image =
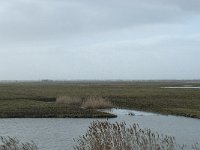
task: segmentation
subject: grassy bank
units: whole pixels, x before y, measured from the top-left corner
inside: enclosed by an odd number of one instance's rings
[[[43,102],[39,101],[31,100],[23,100],[17,99],[19,100],[1,100],[0,103],[0,118],[67,118],[65,117],[72,118],[105,118],[114,117],[116,116],[106,113],[98,112],[98,111],[91,109],[84,109],[77,106],[59,104]]]
[[[165,89],[159,87],[172,86],[183,86],[187,85],[194,86],[200,86],[198,81],[193,82],[191,81],[161,81],[159,82],[47,82],[7,83],[0,83],[0,117],[115,117],[102,112],[98,112],[93,109],[84,109],[76,105],[72,105],[62,104],[55,103],[57,97],[65,95],[65,96],[85,98],[89,96],[99,96],[110,100],[117,107],[135,109],[139,110],[156,112],[164,114],[171,114],[192,117],[196,118],[200,118],[200,89]]]

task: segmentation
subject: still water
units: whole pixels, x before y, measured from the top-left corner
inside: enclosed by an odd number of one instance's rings
[[[17,137],[21,140],[25,141],[29,141],[33,140],[38,146],[42,150],[68,150],[73,149],[73,138],[78,138],[78,136],[82,135],[86,132],[87,128],[91,122],[97,120],[97,119],[70,119],[68,118],[64,119],[60,119],[55,119],[0,119],[0,136],[6,136]],[[113,109],[111,110],[104,110],[118,115],[118,118],[109,119],[110,122],[116,122],[116,121],[120,122],[124,121],[128,124],[138,123],[141,128],[149,128],[160,133],[166,134],[171,136],[175,136],[179,144],[192,144],[200,141],[200,119],[195,119],[183,117],[169,116],[143,112],[119,109]],[[128,115],[131,111],[135,116]],[[102,121],[106,119],[98,119]]]
[[[189,86],[191,87],[185,86],[181,87],[162,87],[160,88],[173,89],[200,89],[200,87],[195,87]]]

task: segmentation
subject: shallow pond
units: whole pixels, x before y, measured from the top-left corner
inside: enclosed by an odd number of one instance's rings
[[[188,86],[185,86],[181,87],[162,87],[160,88],[173,89],[200,89],[200,87],[196,87]]]
[[[73,138],[78,138],[78,136],[83,134],[86,132],[87,128],[91,122],[97,119],[71,119],[65,118],[67,119],[0,119],[0,136],[13,136],[17,137],[22,140],[28,141],[33,140],[37,144],[40,149],[45,150],[68,150],[73,149]],[[128,124],[138,123],[141,128],[149,128],[160,133],[161,133],[177,137],[176,138],[178,143],[182,143],[191,144],[195,142],[200,142],[200,120],[196,119],[188,118],[184,117],[168,116],[151,113],[148,113],[139,111],[135,111],[119,109],[114,109],[110,110],[104,110],[118,115],[118,118],[109,119],[109,121],[114,122],[118,121],[119,122],[125,121]],[[127,115],[134,112],[135,116]],[[106,119],[98,119],[102,121]]]

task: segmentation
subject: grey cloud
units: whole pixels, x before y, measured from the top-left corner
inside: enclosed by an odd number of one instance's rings
[[[177,22],[177,20],[183,19],[183,14],[178,9],[169,7],[164,5],[155,5],[156,1],[152,4],[142,2],[137,0],[135,1],[126,0],[122,2],[118,0],[100,1],[79,1],[74,2],[70,0],[68,1],[57,0],[59,1],[44,1],[46,0],[38,1],[27,1],[21,0],[19,1],[8,1],[7,4],[10,4],[3,13],[0,14],[0,33],[1,31],[0,39],[5,40],[21,41],[34,40],[40,40],[60,38],[70,38],[71,36],[78,35],[87,36],[87,34],[95,32],[104,32],[112,30],[116,30],[137,25],[153,23],[160,23]]]
[[[165,79],[199,78],[200,72],[198,68],[200,62],[198,58],[200,54],[199,50],[200,32],[199,28],[200,22],[199,20],[200,16],[199,12],[200,4],[199,0],[150,0],[83,0],[9,0],[0,2],[0,79],[41,79],[45,78],[56,79]]]
[[[199,13],[200,11],[200,1],[198,0],[189,0],[191,1],[185,0],[172,0],[164,1],[166,0],[162,0],[157,3],[159,3],[167,5],[173,5],[178,8],[184,11],[197,12]]]

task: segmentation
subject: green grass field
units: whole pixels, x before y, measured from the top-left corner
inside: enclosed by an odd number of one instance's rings
[[[89,109],[83,109],[77,106],[73,105],[56,104],[55,101],[57,96],[76,96],[83,98],[89,96],[101,96],[110,100],[116,107],[123,108],[135,109],[140,110],[160,113],[165,114],[171,114],[192,117],[196,118],[200,118],[200,89],[165,89],[159,87],[172,86],[183,86],[187,85],[194,86],[200,86],[200,82],[198,81],[194,82],[190,81],[171,81],[141,82],[137,81],[127,82],[107,82],[102,82],[27,82],[5,83],[0,83],[0,117],[4,118],[11,117],[115,117],[111,115],[104,113]]]

